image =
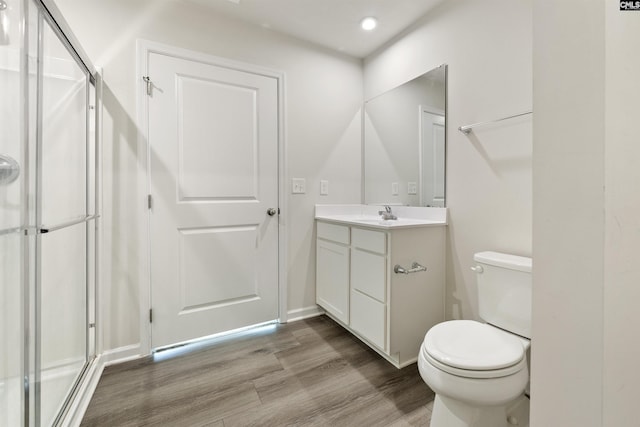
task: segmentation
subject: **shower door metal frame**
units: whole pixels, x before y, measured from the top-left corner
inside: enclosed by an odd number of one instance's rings
[[[97,309],[100,255],[100,225],[99,221],[101,189],[101,160],[99,130],[100,77],[52,0],[17,0],[21,6],[21,48],[20,63],[22,102],[22,148],[24,158],[22,188],[22,227],[18,230],[23,236],[21,247],[21,271],[23,311],[21,326],[23,333],[23,364],[24,392],[22,402],[23,421],[25,426],[40,426],[40,320],[41,234],[84,222],[86,226],[86,255],[85,276],[86,296],[85,363],[52,425],[60,425],[68,417],[71,404],[83,382],[88,380],[88,372],[99,350],[99,342],[97,328],[99,315]],[[44,229],[41,222],[42,202],[42,87],[42,37],[45,21],[86,75],[86,131],[85,142],[87,149],[85,162],[86,200],[86,214],[83,219]],[[38,60],[35,70],[29,62],[34,55]],[[93,189],[89,188],[92,180],[88,175],[93,167]],[[35,15],[37,22],[30,27],[30,21]],[[35,84],[31,79],[32,72],[35,77]],[[90,165],[92,151],[94,164]],[[90,125],[94,121],[93,135]],[[95,288],[90,292],[89,283]],[[36,32],[29,32],[34,26]]]

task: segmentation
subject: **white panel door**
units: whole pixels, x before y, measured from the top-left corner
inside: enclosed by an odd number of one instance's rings
[[[276,319],[278,315],[278,215],[270,216],[267,210],[278,207],[278,82],[276,78],[151,52],[148,59],[148,71],[153,85],[149,99],[150,190],[152,197],[150,219],[152,342],[154,348]]]
[[[421,115],[421,144],[423,176],[421,184],[422,188],[422,206],[444,206],[444,200],[445,184],[444,180],[445,158],[445,120],[444,115],[437,114],[424,110]]]

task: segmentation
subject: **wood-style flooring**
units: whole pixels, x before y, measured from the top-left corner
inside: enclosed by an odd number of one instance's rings
[[[258,426],[425,426],[429,424],[434,395],[421,378],[415,364],[398,370],[328,317],[320,317],[258,329],[252,334],[225,338],[210,344],[198,344],[181,350],[182,355],[171,356],[181,351],[169,350],[147,358],[112,366],[106,368],[86,412],[82,426],[209,426],[217,427]]]

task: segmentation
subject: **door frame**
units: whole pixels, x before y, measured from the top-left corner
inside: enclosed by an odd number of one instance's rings
[[[287,254],[287,221],[288,205],[286,195],[286,155],[285,144],[286,138],[285,115],[285,72],[198,52],[138,38],[136,42],[136,103],[138,134],[137,155],[139,168],[137,175],[139,208],[137,209],[139,226],[137,240],[139,247],[140,262],[138,268],[139,300],[140,354],[145,355],[150,354],[152,349],[151,328],[149,317],[151,302],[150,213],[147,197],[150,192],[150,148],[148,142],[148,105],[147,84],[142,78],[148,75],[148,61],[150,54],[154,53],[265,76],[276,79],[278,87],[278,205],[280,212],[278,219],[278,322],[287,323],[287,270],[286,266]]]

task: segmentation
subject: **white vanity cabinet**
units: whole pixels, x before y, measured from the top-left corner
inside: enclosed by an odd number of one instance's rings
[[[431,226],[387,229],[317,220],[317,261],[316,302],[333,318],[396,366],[402,367],[416,361],[420,346],[428,329],[434,325],[444,320],[445,256],[445,226]],[[427,267],[427,271],[405,274],[393,273],[396,264],[408,269],[415,262]]]

